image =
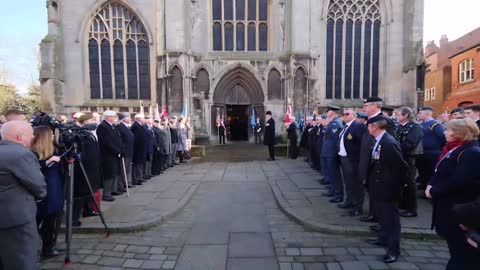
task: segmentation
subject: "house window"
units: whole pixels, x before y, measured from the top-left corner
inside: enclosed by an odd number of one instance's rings
[[[471,58],[468,59],[460,63],[459,68],[459,82],[462,83],[468,82],[473,80],[474,78],[474,68],[473,59]]]
[[[212,47],[214,51],[268,51],[269,22],[268,24],[269,9],[268,0],[212,0],[212,42]]]
[[[370,96],[378,96],[379,82],[381,32],[382,20],[380,12],[380,0],[330,0],[330,5],[328,11],[326,30],[326,99],[351,99],[366,98]]]
[[[426,89],[425,92],[425,101],[434,101],[436,98],[435,88],[429,88],[431,89]]]
[[[92,23],[89,31],[88,52],[90,83],[90,97],[93,99],[150,99],[150,87],[149,48],[148,38],[143,24],[135,14],[124,6],[117,2],[111,2],[103,6],[94,14]]]

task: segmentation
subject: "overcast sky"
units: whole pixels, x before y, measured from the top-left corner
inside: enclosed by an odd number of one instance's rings
[[[38,72],[36,68],[36,51],[41,40],[47,34],[47,15],[45,5],[45,0],[18,0],[16,1],[2,1],[2,23],[0,23],[0,70],[7,70],[11,81],[20,89],[25,91],[32,80],[38,80]],[[480,26],[480,0],[425,0],[424,43],[430,40],[434,40],[438,43],[441,35],[446,34],[451,41],[471,31]]]

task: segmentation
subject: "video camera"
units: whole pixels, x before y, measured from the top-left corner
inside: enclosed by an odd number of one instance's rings
[[[41,112],[32,118],[30,122],[33,127],[38,126],[49,126],[53,131],[57,130],[59,131],[58,140],[58,146],[61,147],[70,148],[74,144],[81,145],[82,140],[88,136],[88,128],[78,126],[73,123],[64,124],[60,121],[54,117],[44,112]]]

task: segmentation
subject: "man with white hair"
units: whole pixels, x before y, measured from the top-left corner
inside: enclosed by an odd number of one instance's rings
[[[136,114],[135,117],[135,121],[131,127],[131,131],[134,136],[134,150],[132,160],[133,165],[132,172],[132,179],[133,185],[142,185],[143,180],[143,176],[145,163],[147,159],[147,147],[146,143],[147,139],[147,134],[143,126],[145,122],[145,118],[144,114]]]
[[[0,269],[11,270],[17,269],[28,270],[32,270],[37,269],[37,249],[38,245],[36,219],[36,211],[37,213],[36,201],[45,197],[46,193],[46,185],[43,174],[41,172],[37,157],[27,148],[33,138],[33,130],[29,123],[23,120],[14,120],[4,124],[1,129],[1,134],[3,139],[0,143],[0,261]]]
[[[122,140],[119,132],[114,124],[117,116],[115,112],[111,110],[108,110],[103,113],[104,119],[97,128],[98,142],[101,154],[101,159],[103,183],[103,191],[102,200],[107,201],[112,201],[116,200],[111,195],[120,195],[124,190],[118,190],[119,166],[122,150]]]

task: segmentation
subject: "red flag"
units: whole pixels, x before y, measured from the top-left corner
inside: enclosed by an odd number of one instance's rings
[[[162,113],[161,117],[164,118],[164,117],[168,117],[168,114],[166,106],[163,106]]]
[[[290,123],[291,121],[290,117],[291,115],[291,105],[288,105],[287,109],[287,113],[285,115],[285,121],[286,123]]]

